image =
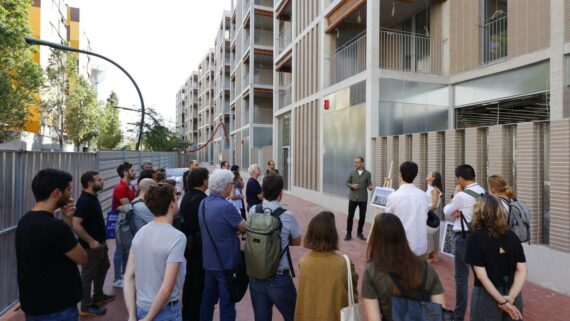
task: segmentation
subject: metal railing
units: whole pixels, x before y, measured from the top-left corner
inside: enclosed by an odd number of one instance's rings
[[[244,74],[242,82],[242,87],[241,89],[243,90],[249,86],[250,85],[249,72],[244,72]]]
[[[366,68],[366,33],[363,33],[355,38],[355,39],[340,47],[330,58],[330,62],[331,84],[334,84],[353,76],[365,70]]]
[[[273,46],[273,31],[267,30],[258,29],[254,29],[254,41],[256,45],[269,46]]]
[[[247,51],[249,49],[250,45],[250,34],[249,30],[244,29],[243,33],[244,37],[243,48],[243,52]]]
[[[412,33],[396,30],[386,29],[382,28],[380,31],[380,68],[410,72],[425,73],[440,75],[442,71],[442,44],[441,39],[430,37],[426,35]]]
[[[254,71],[254,82],[255,84],[264,85],[272,85],[273,83],[273,72],[271,69],[267,69],[255,68]]]
[[[483,25],[483,33],[482,64],[486,64],[498,60],[507,56],[507,30],[508,32],[507,15],[496,20],[490,21]]]
[[[279,32],[278,43],[278,47],[279,53],[282,53],[286,47],[287,48],[292,42],[292,25],[291,23],[283,22],[285,23],[281,24],[281,28]]]
[[[278,103],[279,109],[281,109],[290,105],[292,101],[292,87],[290,84],[288,87],[282,88],[279,89],[279,99],[278,97],[279,105]]]

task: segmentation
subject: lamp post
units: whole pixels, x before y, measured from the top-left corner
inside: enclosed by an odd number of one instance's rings
[[[34,38],[28,37],[24,37],[27,44],[34,45],[41,45],[50,47],[56,49],[66,51],[81,53],[98,57],[107,61],[119,68],[122,72],[126,74],[131,81],[135,87],[139,97],[141,105],[141,119],[139,127],[139,134],[136,145],[136,150],[139,150],[142,137],[143,133],[144,122],[145,116],[145,107],[143,98],[140,90],[137,84],[130,74],[121,66],[112,60],[102,55],[92,52],[63,45],[56,43]]]

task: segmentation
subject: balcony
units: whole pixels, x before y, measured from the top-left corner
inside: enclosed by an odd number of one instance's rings
[[[258,5],[269,7],[273,8],[273,0],[255,0],[255,4]]]
[[[272,86],[273,84],[273,72],[271,69],[267,69],[255,68],[254,73],[254,83],[258,85],[263,85]]]
[[[430,37],[422,34],[416,34],[383,28],[380,31],[380,69],[385,69],[401,71],[441,75],[442,71],[442,39]]]
[[[255,29],[254,32],[254,41],[256,45],[267,46],[272,47],[273,45],[273,31],[269,30]]]
[[[331,55],[330,59],[331,85],[349,78],[365,70],[366,68],[366,33],[362,33],[336,50],[336,52]]]
[[[278,105],[279,109],[281,109],[290,105],[291,105],[292,99],[292,87],[290,84],[288,87],[280,88],[279,90]]]
[[[507,17],[506,15],[500,18],[490,21],[483,25],[483,45],[482,59],[481,64],[488,64],[506,57],[507,55]]]
[[[244,73],[242,84],[242,88],[240,89],[244,90],[249,86],[250,82],[249,76],[249,71],[245,72]]]

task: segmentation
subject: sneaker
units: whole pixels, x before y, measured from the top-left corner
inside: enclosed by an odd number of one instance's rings
[[[100,306],[104,304],[112,301],[115,299],[115,295],[110,295],[104,294],[100,297],[94,297],[93,300],[93,305]]]
[[[117,288],[123,288],[124,283],[122,279],[118,279],[114,281],[113,286]]]
[[[363,234],[359,234],[358,233],[357,238],[363,241],[366,241],[367,240],[366,237],[365,238]]]
[[[107,309],[103,307],[99,307],[92,305],[91,306],[83,307],[80,310],[80,316],[97,316],[105,314]]]
[[[350,234],[347,234],[344,239],[346,241],[350,241],[352,238]]]

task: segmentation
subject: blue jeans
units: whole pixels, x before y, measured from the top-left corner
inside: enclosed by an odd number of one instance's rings
[[[214,305],[219,301],[220,321],[236,321],[236,314],[235,303],[230,298],[224,273],[223,271],[205,270],[204,284],[204,288],[200,310],[200,321],[209,321],[213,320]]]
[[[125,253],[124,254],[120,248],[121,247],[116,246],[113,260],[114,268],[114,278],[115,280],[122,279],[123,277],[124,272],[125,272],[128,259],[129,252]]]
[[[272,278],[265,280],[260,280],[250,279],[249,286],[250,293],[255,317],[255,321],[272,321],[272,315],[273,305],[275,305],[283,317],[285,321],[293,321],[294,317],[297,292],[291,277],[288,272],[283,274],[275,274]]]
[[[25,318],[26,321],[79,321],[79,313],[76,305],[73,306],[50,314],[38,316],[34,316],[26,315]]]
[[[465,263],[466,241],[470,234],[465,233],[465,237],[459,233],[454,236],[454,247],[455,251],[454,255],[455,270],[456,292],[455,321],[463,321],[466,313],[468,297],[468,287],[469,265]]]
[[[152,321],[182,321],[181,311],[181,307],[179,302],[174,303],[167,303],[158,313]],[[148,310],[137,307],[136,310],[137,320],[143,319],[148,313]]]

